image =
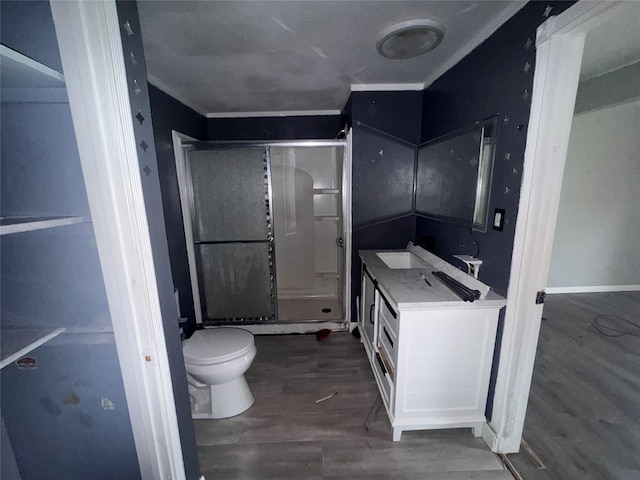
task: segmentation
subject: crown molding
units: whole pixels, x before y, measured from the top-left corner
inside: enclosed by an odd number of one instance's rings
[[[215,112],[205,114],[206,118],[253,118],[276,117],[308,116],[326,116],[341,115],[341,110],[301,110],[299,111],[274,111],[252,112]]]

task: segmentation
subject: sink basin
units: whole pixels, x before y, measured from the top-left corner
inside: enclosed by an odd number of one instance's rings
[[[403,269],[426,268],[426,265],[416,256],[410,252],[382,252],[376,254],[385,264],[388,267],[392,269]]]

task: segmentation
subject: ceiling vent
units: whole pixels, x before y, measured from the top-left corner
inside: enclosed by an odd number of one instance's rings
[[[444,37],[444,28],[438,21],[427,19],[415,19],[405,21],[397,24],[383,31],[379,37],[376,44],[378,52],[385,58],[394,59],[408,59],[417,57],[426,53],[432,50],[438,46]]]

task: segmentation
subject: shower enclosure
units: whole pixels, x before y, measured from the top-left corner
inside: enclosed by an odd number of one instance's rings
[[[191,235],[186,235],[190,244],[192,279],[199,319],[206,325],[312,322],[342,322],[345,318],[344,272],[345,262],[343,208],[343,182],[346,141],[306,141],[302,142],[287,142],[228,144],[215,142],[184,142],[184,187],[180,194],[189,198],[183,205],[186,230],[191,230]]]

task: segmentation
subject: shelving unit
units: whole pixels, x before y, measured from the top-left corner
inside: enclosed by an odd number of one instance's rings
[[[2,91],[1,99],[3,103],[63,103],[67,102],[65,83],[63,74],[5,45],[0,44],[0,76]],[[21,215],[0,217],[0,236],[53,228],[84,222],[84,216],[56,215],[31,216]]]
[[[61,103],[67,100],[64,75],[0,43],[0,77],[2,89],[2,103]],[[0,342],[0,368],[4,368],[65,331],[65,328],[38,328],[29,326],[25,328],[7,327],[3,325],[1,329]],[[59,227],[84,222],[83,216],[16,216],[14,217],[0,217],[0,236]]]
[[[5,478],[135,478],[139,469],[126,397],[96,238],[87,194],[93,186],[85,181],[72,110],[62,70],[65,56],[59,49],[56,27],[48,2],[1,2],[2,15],[15,20],[3,25],[0,42],[1,117],[0,240],[2,267],[0,274],[0,360],[2,388],[2,414],[0,420],[3,445],[0,477]],[[62,442],[52,442],[51,438],[64,438]],[[78,76],[73,68],[68,75]]]

